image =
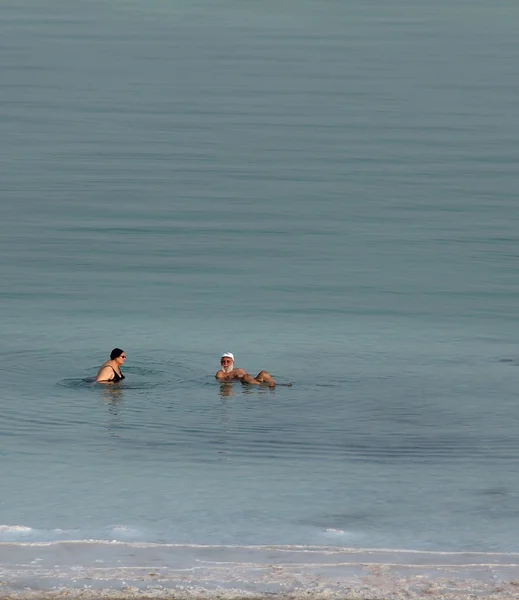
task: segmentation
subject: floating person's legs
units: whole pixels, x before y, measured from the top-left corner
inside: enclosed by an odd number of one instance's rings
[[[271,387],[275,387],[276,383],[272,376],[266,371],[262,370],[256,377],[252,377],[252,376],[248,374],[244,375],[241,379],[242,383],[257,385],[262,384],[267,384]]]
[[[274,379],[267,371],[263,370],[261,371],[260,371],[256,377],[256,380],[260,382],[261,383],[268,383],[270,387],[276,385],[276,381]]]

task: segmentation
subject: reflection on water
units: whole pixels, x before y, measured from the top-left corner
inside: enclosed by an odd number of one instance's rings
[[[275,394],[275,389],[267,386],[246,385],[236,382],[236,388],[235,386],[235,382],[226,382],[219,385],[219,396],[222,398],[226,398],[234,396],[238,393],[245,395],[261,394],[262,393]],[[284,384],[290,386],[293,384]]]
[[[124,388],[114,384],[110,385],[103,385],[99,386],[101,390],[103,399],[107,402],[112,403],[117,403],[123,400],[124,396]]]
[[[100,385],[99,388],[100,388],[103,401],[107,403],[109,415],[107,422],[107,426],[109,434],[114,437],[119,437],[118,431],[122,428],[123,424],[122,413],[122,409],[124,397],[124,389],[118,385]]]
[[[234,395],[234,387],[232,382],[225,382],[220,385],[219,391],[219,395],[222,397],[230,397]]]

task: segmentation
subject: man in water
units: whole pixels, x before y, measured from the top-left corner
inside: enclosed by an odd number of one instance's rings
[[[256,385],[267,384],[271,387],[275,387],[276,383],[272,376],[267,371],[261,370],[256,377],[249,375],[244,369],[234,368],[234,354],[227,352],[222,355],[220,360],[221,368],[215,375],[216,379],[223,382],[228,381],[238,380],[243,383]]]

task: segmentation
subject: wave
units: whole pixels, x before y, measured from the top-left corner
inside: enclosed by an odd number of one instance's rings
[[[33,531],[31,527],[29,527],[21,525],[0,525],[0,533],[28,533]]]
[[[99,543],[109,542],[110,543],[119,542],[123,543],[134,542],[145,539],[149,532],[124,525],[116,525],[109,527],[101,528],[87,532],[79,528],[64,529],[60,528],[46,529],[32,527],[24,525],[12,525],[0,524],[0,543],[47,544],[59,544],[66,541],[72,543],[85,536],[82,541],[94,539]]]

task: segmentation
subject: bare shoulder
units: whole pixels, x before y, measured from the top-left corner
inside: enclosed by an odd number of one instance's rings
[[[108,364],[105,364],[100,367],[96,379],[97,382],[110,380],[109,379],[112,373],[112,369],[111,368]]]

